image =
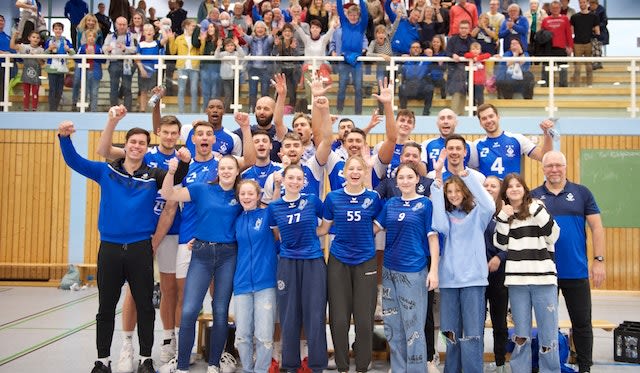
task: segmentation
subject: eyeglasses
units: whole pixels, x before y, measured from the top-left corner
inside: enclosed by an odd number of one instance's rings
[[[558,169],[566,167],[566,164],[546,164],[548,165],[543,165],[543,168],[547,169],[551,169],[556,168]]]

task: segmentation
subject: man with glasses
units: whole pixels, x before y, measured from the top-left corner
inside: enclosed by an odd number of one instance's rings
[[[566,176],[567,168],[565,155],[558,151],[550,151],[543,156],[542,163],[546,181],[539,187],[531,191],[532,196],[543,201],[547,209],[553,216],[560,228],[560,236],[555,245],[555,260],[557,269],[558,289],[562,291],[571,322],[579,372],[589,372],[592,364],[593,336],[591,307],[590,278],[596,288],[604,282],[606,275],[604,259],[605,249],[605,235],[599,209],[593,195],[587,187],[568,181]],[[588,266],[586,224],[592,232],[593,259],[590,270]]]

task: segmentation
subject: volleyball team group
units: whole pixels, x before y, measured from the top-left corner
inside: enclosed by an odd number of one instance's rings
[[[357,372],[367,372],[371,367],[375,309],[380,293],[385,335],[391,349],[391,372],[438,372],[434,341],[433,290],[440,292],[440,330],[446,341],[445,372],[482,372],[487,302],[494,329],[494,349],[498,371],[505,372],[506,319],[509,303],[515,326],[510,364],[512,372],[531,372],[531,328],[532,308],[536,314],[540,372],[561,372],[558,351],[558,287],[554,247],[561,229],[520,173],[523,154],[542,162],[545,170],[567,167],[563,153],[551,150],[553,121],[542,121],[543,143],[540,147],[524,136],[501,130],[497,108],[488,103],[479,107],[476,115],[488,135],[470,144],[456,132],[457,119],[452,110],[444,109],[436,116],[440,136],[419,144],[410,139],[416,118],[410,110],[392,111],[393,87],[381,81],[377,98],[384,111],[385,140],[371,149],[366,142],[367,132],[383,119],[375,113],[366,129],[357,129],[349,118],[340,119],[338,140],[333,139],[334,122],[324,84],[319,79],[310,83],[313,92],[312,115],[295,115],[288,131],[282,117],[286,89],[285,76],[273,77],[277,98],[263,97],[256,103],[256,125],[250,125],[249,114],[234,114],[240,128],[235,134],[221,126],[225,103],[213,98],[206,109],[209,120],[183,125],[173,116],[160,117],[158,107],[154,113],[154,129],[161,143],[149,150],[150,132],[137,127],[128,131],[123,149],[111,146],[111,138],[118,122],[127,115],[124,106],[112,108],[98,147],[113,163],[90,161],[77,154],[70,139],[75,127],[67,120],[58,127],[63,158],[71,168],[101,185],[101,195],[98,227],[101,237],[98,260],[99,311],[96,318],[98,358],[92,372],[111,372],[111,350],[116,306],[126,280],[135,311],[140,345],[138,372],[156,372],[151,355],[155,314],[152,302],[154,254],[163,279],[177,280],[182,288],[163,321],[164,335],[160,372],[188,372],[196,334],[195,327],[206,293],[211,290],[213,319],[207,372],[225,371],[221,359],[227,342],[229,305],[234,295],[235,343],[244,372],[270,372],[274,370],[323,372],[328,362],[326,323],[330,326],[337,371],[348,372],[352,348]],[[355,326],[355,342],[350,346],[349,329]],[[178,133],[187,144],[176,151]],[[301,338],[306,340],[308,353],[301,355]],[[165,356],[169,345],[176,356]],[[323,246],[328,244],[328,259]]]

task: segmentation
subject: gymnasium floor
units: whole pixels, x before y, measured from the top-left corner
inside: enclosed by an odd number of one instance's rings
[[[89,372],[96,357],[95,342],[95,317],[98,301],[96,287],[80,291],[64,291],[53,288],[25,287],[0,287],[0,368],[0,372]],[[617,324],[625,320],[640,320],[640,295],[634,294],[627,295],[618,293],[593,292],[593,318],[607,320]],[[640,372],[640,364],[617,363],[613,361],[613,332],[594,330],[594,364],[592,372]],[[112,349],[112,359],[116,359],[121,346],[121,321],[118,313]],[[161,323],[157,315],[153,358],[158,363],[159,347],[157,343],[161,338]],[[387,372],[389,368],[388,362],[375,361],[372,372]],[[191,372],[206,372],[206,363],[200,360],[192,367]],[[489,330],[485,335],[485,345],[488,352],[492,344]],[[569,319],[563,304],[560,310],[560,321]],[[491,372],[491,366],[486,363],[484,371]],[[445,349],[440,341],[439,350]],[[134,347],[138,337],[134,337]],[[444,365],[439,365],[442,372]]]

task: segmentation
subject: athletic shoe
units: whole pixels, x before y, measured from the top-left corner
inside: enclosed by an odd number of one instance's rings
[[[337,369],[336,361],[334,356],[330,356],[328,359],[327,365],[327,369],[329,370],[333,370]]]
[[[279,362],[273,358],[272,357],[271,363],[269,368],[268,373],[279,373],[280,369],[279,368]]]
[[[305,357],[302,361],[301,366],[302,367],[298,368],[297,373],[313,373],[311,369],[309,368],[308,363],[308,357]]]
[[[233,373],[236,371],[237,363],[235,357],[231,354],[227,352],[223,352],[220,359],[220,371],[223,373]]]
[[[176,356],[176,342],[175,338],[171,339],[168,339],[163,341],[164,343],[161,347],[160,358],[161,363],[166,363]],[[169,341],[169,343],[166,342]]]
[[[153,365],[153,360],[150,358],[146,358],[144,361],[139,364],[137,371],[137,373],[156,373],[155,369]]]
[[[131,342],[125,342],[122,346],[119,357],[117,368],[117,372],[133,372],[133,347]]]
[[[110,365],[110,361],[108,366],[106,366],[100,361],[95,361],[95,363],[94,367],[91,372],[92,373],[111,373],[112,371]]]
[[[207,371],[207,373],[220,373],[220,368],[216,366],[210,365],[212,366],[208,366]]]
[[[435,362],[433,361],[429,362],[427,362],[427,373],[440,373],[440,372]]]
[[[159,368],[158,373],[176,373],[177,371],[177,357],[175,357],[171,359],[166,363]]]

